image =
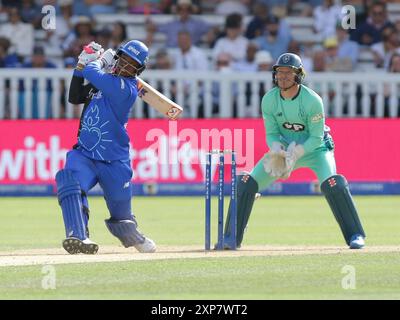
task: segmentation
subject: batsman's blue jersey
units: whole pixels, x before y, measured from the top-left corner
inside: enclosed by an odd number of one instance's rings
[[[88,64],[81,72],[76,70],[74,72],[74,76],[82,76],[90,82],[98,91],[92,95],[91,101],[84,109],[81,118],[77,145],[74,147],[79,150],[86,156],[92,159],[104,161],[129,160],[129,137],[126,129],[130,111],[137,97],[137,82],[136,78],[121,77],[106,73],[101,70],[101,64],[98,60]]]

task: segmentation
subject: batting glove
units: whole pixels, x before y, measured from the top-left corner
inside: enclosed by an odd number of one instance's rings
[[[101,55],[100,60],[102,64],[102,66],[105,70],[106,72],[111,71],[111,70],[114,66],[116,61],[115,58],[115,56],[116,52],[112,49],[108,49]]]
[[[287,148],[285,160],[288,170],[292,171],[295,165],[299,158],[301,158],[304,154],[305,153],[304,148],[301,144],[296,145],[296,143],[295,142],[291,142]]]
[[[95,42],[91,42],[91,43],[84,47],[81,53],[78,58],[78,65],[80,65],[84,66],[89,63],[96,60],[101,56],[104,51],[104,50],[101,45]]]

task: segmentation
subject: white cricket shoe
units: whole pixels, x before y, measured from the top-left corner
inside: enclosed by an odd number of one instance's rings
[[[152,253],[156,251],[156,245],[154,241],[146,237],[143,243],[139,244],[137,244],[134,246],[139,252],[144,253]]]
[[[69,237],[64,240],[62,244],[64,249],[69,253],[72,254],[76,254],[80,253],[87,254],[96,254],[99,248],[97,244],[88,238],[84,240],[81,240],[73,237]]]
[[[363,236],[359,234],[356,234],[352,236],[350,242],[350,246],[349,244],[350,249],[362,249],[365,245],[365,241]]]

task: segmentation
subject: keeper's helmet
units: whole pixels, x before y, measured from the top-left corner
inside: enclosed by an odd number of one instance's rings
[[[122,53],[126,54],[128,56],[137,62],[140,66],[137,70],[136,75],[140,75],[145,69],[147,65],[148,59],[149,51],[147,47],[143,42],[136,40],[132,40],[122,45],[121,45],[118,49],[116,53],[116,59],[119,59]]]
[[[272,69],[273,83],[277,85],[276,72],[278,67],[289,67],[295,70],[296,75],[295,77],[295,81],[297,84],[301,84],[305,76],[305,72],[301,59],[298,55],[291,53],[285,53],[281,55],[280,55],[276,62],[273,66]]]

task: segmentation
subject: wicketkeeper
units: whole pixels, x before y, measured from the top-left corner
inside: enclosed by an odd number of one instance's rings
[[[273,81],[276,86],[264,95],[262,102],[262,112],[265,125],[267,143],[269,150],[250,173],[244,173],[238,177],[237,232],[237,247],[241,246],[244,231],[249,219],[255,198],[256,193],[272,184],[276,179],[287,179],[293,170],[304,167],[310,168],[318,178],[322,192],[326,198],[342,232],[347,245],[352,249],[361,249],[364,245],[365,233],[362,226],[346,180],[344,176],[337,174],[334,153],[334,145],[325,122],[323,103],[319,95],[302,83],[305,73],[300,57],[291,53],[285,53],[280,56],[273,68]],[[231,205],[225,227],[225,243],[231,243],[230,227]],[[228,244],[225,249],[230,249]]]
[[[88,221],[89,217],[89,206],[87,196],[88,191],[98,183],[104,191],[104,197],[111,217],[105,221],[107,227],[112,234],[119,239],[125,247],[134,247],[141,252],[154,252],[156,248],[155,243],[139,231],[137,221],[131,210],[131,184],[132,172],[129,154],[129,137],[126,129],[130,112],[138,94],[136,76],[145,70],[148,57],[148,49],[142,42],[133,40],[121,46],[116,53],[110,49],[104,51],[99,44],[93,42],[86,46],[80,55],[77,67],[74,71],[69,93],[69,102],[75,104],[84,103],[76,144],[67,154],[65,167],[57,173],[56,178],[58,193],[58,200],[62,210],[66,233],[66,238],[62,244],[65,250],[71,254],[83,253],[88,254],[95,254],[98,250],[98,245],[89,239]]]

